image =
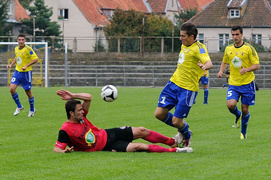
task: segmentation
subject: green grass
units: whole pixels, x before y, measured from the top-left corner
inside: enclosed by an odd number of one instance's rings
[[[228,111],[226,107],[226,89],[210,89],[209,105],[201,105],[204,91],[200,90],[197,99],[197,103],[193,106],[187,119],[193,134],[192,145],[194,152],[189,154],[171,153],[148,153],[144,152],[132,153],[97,152],[90,153],[78,152],[67,154],[53,153],[53,149],[60,127],[66,120],[64,102],[56,94],[57,88],[32,88],[35,96],[35,106],[37,110],[35,117],[27,118],[29,107],[27,98],[22,88],[18,88],[20,99],[25,108],[18,116],[14,117],[13,113],[16,107],[11,97],[7,87],[1,87],[0,91],[1,95],[0,142],[0,179],[126,179],[235,179],[271,179],[270,162],[271,157],[270,132],[271,126],[269,114],[271,110],[270,102],[271,96],[271,90],[261,90],[256,93],[256,105],[250,107],[251,116],[248,128],[248,140],[239,140],[240,129],[231,128],[234,117]],[[161,88],[119,88],[119,97],[115,102],[109,103],[102,101],[100,94],[100,88],[68,88],[73,92],[88,92],[94,95],[88,119],[100,128],[106,128],[117,127],[125,125],[146,127],[170,137],[176,134],[176,130],[155,119],[153,114],[156,107]],[[141,139],[137,142],[146,142]]]

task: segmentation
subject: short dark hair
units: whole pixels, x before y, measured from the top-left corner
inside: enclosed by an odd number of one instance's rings
[[[68,100],[65,105],[66,112],[68,120],[69,118],[70,120],[70,111],[75,112],[76,106],[77,104],[81,104],[82,103],[78,100],[70,99],[72,100]]]
[[[231,31],[234,31],[239,30],[242,35],[243,31],[243,30],[241,26],[233,26],[231,29]]]
[[[194,39],[196,39],[198,32],[198,31],[194,24],[190,23],[184,23],[183,25],[182,23],[181,30],[182,31],[186,31],[187,35],[189,36],[194,35]]]
[[[21,37],[26,38],[26,35],[22,33],[20,33],[17,37],[17,38]]]

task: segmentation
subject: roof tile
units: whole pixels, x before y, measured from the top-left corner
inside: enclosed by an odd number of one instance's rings
[[[20,4],[18,0],[15,0],[15,19],[19,22],[21,22],[21,19],[29,19],[29,17],[26,11],[22,5]]]
[[[235,25],[239,25],[245,27],[270,27],[271,25],[271,7],[269,6],[267,1],[271,1],[269,0],[249,0],[247,6],[243,6],[243,8],[246,8],[243,15],[239,18],[230,19],[228,16],[228,12],[229,8],[227,6],[229,0],[215,0],[215,1],[211,3],[208,7],[199,13],[188,21],[194,23],[196,26],[201,27],[230,27]]]

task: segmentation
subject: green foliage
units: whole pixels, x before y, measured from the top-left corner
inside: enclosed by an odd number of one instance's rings
[[[117,9],[110,20],[110,24],[105,27],[104,31],[109,43],[109,47],[108,51],[113,52],[117,52],[117,45],[119,37],[127,36],[132,38],[127,38],[122,40],[121,48],[121,52],[138,52],[140,48],[140,43],[141,43],[139,39],[136,41],[134,37],[143,36],[147,38],[144,39],[144,43],[145,51],[160,51],[162,46],[158,45],[162,43],[160,39],[149,38],[155,36],[162,36],[160,37],[168,36],[172,36],[173,25],[172,21],[171,21],[166,18],[152,14],[147,17],[144,13],[140,13],[133,10],[124,11]],[[144,20],[144,25],[142,24]],[[166,42],[166,47],[168,44]]]
[[[31,2],[33,0],[19,0],[20,4],[25,8],[27,8]]]
[[[235,117],[228,110],[226,106],[226,99],[227,89],[209,89],[209,105],[202,105],[199,100],[203,100],[203,90],[200,89],[197,99],[197,103],[193,105],[186,120],[193,132],[192,143],[193,153],[188,154],[166,153],[147,153],[143,152],[131,153],[109,152],[73,152],[69,154],[63,154],[53,153],[53,149],[60,127],[66,120],[65,107],[65,101],[56,95],[56,91],[64,87],[52,88],[32,88],[35,99],[35,107],[38,111],[32,119],[27,117],[29,107],[27,97],[22,87],[17,88],[21,102],[25,108],[18,116],[12,116],[16,106],[10,95],[8,86],[0,88],[1,100],[0,106],[1,112],[0,125],[0,152],[1,166],[0,171],[1,179],[91,179],[95,180],[106,179],[116,180],[137,179],[155,179],[159,180],[168,179],[265,179],[271,178],[269,158],[271,159],[270,129],[269,116],[270,108],[271,90],[260,89],[256,94],[256,105],[250,107],[250,120],[248,126],[248,140],[239,140],[240,130],[231,127]],[[118,87],[119,95],[117,100],[111,103],[104,102],[100,96],[100,88],[92,87],[68,88],[71,92],[90,92],[93,98],[89,114],[87,116],[90,121],[99,128],[105,128],[120,127],[126,125],[137,127],[142,126],[170,137],[176,134],[177,130],[155,119],[153,114],[156,107],[158,98],[162,88],[130,88]],[[150,143],[141,139],[134,142]],[[237,106],[240,108],[240,101]]]
[[[189,20],[190,19],[198,13],[197,9],[195,8],[189,8],[191,9],[187,9],[182,12],[183,13],[175,14],[175,18],[177,19],[177,27],[179,27],[180,28],[182,24]]]
[[[9,3],[9,0],[1,0],[0,5],[0,36],[5,36],[10,35],[9,33],[12,28],[11,24],[7,23],[6,21],[8,18],[8,14],[7,14],[8,12],[7,11]]]
[[[93,51],[96,52],[97,51],[97,52],[105,52],[106,50],[105,50],[104,44],[102,43],[101,39],[98,39],[98,42],[97,43],[98,43],[98,49],[97,48],[96,43],[95,46],[93,46]],[[97,51],[98,50],[98,51]]]
[[[50,19],[53,13],[52,8],[45,5],[44,0],[35,0],[34,5],[35,6],[27,6],[28,11],[29,9],[30,15],[30,19],[23,19],[22,22],[24,24],[28,27],[27,30],[27,34],[29,34],[33,35],[33,19],[35,15],[35,26],[36,32],[35,30],[36,36],[59,36],[61,33],[60,29],[60,25],[55,22],[51,22]]]

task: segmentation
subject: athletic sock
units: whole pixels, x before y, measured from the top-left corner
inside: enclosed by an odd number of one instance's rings
[[[173,116],[174,115],[170,112],[168,112],[168,114],[164,120],[162,120],[163,122],[170,126],[175,127],[172,122]]]
[[[178,131],[183,135],[184,139],[190,139],[191,134],[190,133],[188,129],[189,127],[188,123],[185,121],[184,120],[185,124],[182,128],[179,128]]]
[[[242,122],[241,125],[241,133],[244,135],[246,135],[248,122],[250,117],[250,113],[249,113],[245,115],[242,115],[241,122]]]
[[[19,99],[18,93],[16,91],[16,93],[12,95],[12,97],[17,105],[18,108],[22,108],[22,106]]]
[[[165,148],[158,145],[155,145],[151,144],[153,145],[148,145],[149,149],[148,148],[148,152],[156,152],[160,153],[165,152],[176,152],[177,149],[175,148]]]
[[[34,96],[33,98],[29,98],[28,100],[30,105],[30,111],[34,111]]]
[[[241,111],[238,110],[237,106],[234,106],[236,107],[232,110],[229,109],[230,112],[236,116],[236,123],[238,119],[239,119],[241,115]]]
[[[204,103],[208,104],[206,103],[208,103],[208,98],[209,92],[207,87],[205,90],[204,88]]]
[[[161,134],[151,130],[150,131],[149,135],[145,138],[144,138],[145,140],[150,142],[153,143],[161,143],[171,146],[175,144],[175,140],[172,138],[167,137]]]

